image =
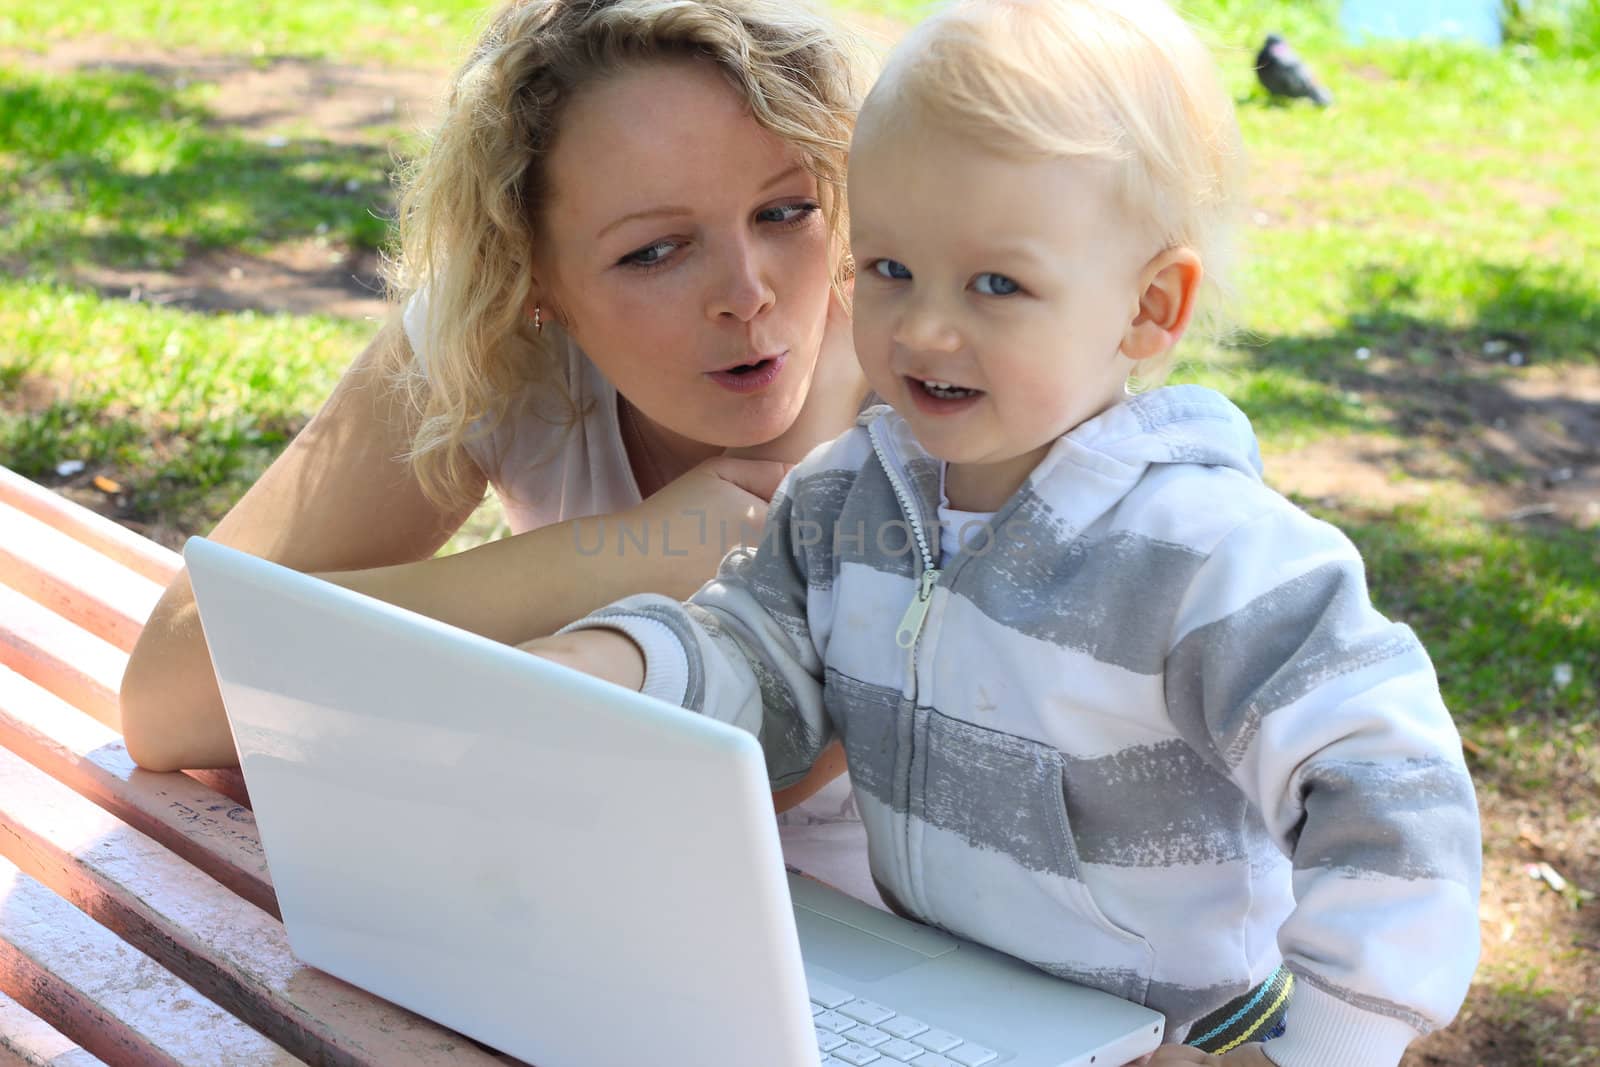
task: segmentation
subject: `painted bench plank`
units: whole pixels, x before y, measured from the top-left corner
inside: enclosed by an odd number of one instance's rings
[[[118,691],[128,654],[12,588],[0,584],[0,665],[11,669],[121,734]],[[184,772],[200,783],[246,807],[250,805],[243,779],[237,768]]]
[[[277,902],[251,810],[181,774],[159,774],[136,768],[118,734],[7,668],[0,667],[0,746],[23,758],[133,827],[158,841],[238,894],[277,918]]]
[[[273,1067],[302,1063],[104,928],[11,863],[0,860],[0,989],[94,1055],[120,1067]]]
[[[506,1062],[453,1033],[293,959],[281,924],[164,848],[11,753],[0,751],[0,853],[216,1002],[304,1060],[333,1067],[444,1067],[479,1067]]]
[[[51,526],[69,533],[73,538],[163,587],[170,583],[181,568],[181,558],[178,554],[39,485],[0,465],[0,501]]]
[[[236,804],[247,809],[251,809],[251,802],[241,771],[236,768],[219,768],[217,769],[192,769],[181,772],[206,788],[227,797]]]
[[[0,585],[0,665],[6,666],[120,733],[120,713],[117,693],[128,656],[123,651],[76,626],[68,620],[9,587]]]
[[[63,532],[0,502],[0,581],[125,652],[130,652],[144,623],[162,593],[162,587]]]
[[[31,1067],[106,1067],[105,1062],[90,1054],[8,996],[0,992],[0,1065]]]

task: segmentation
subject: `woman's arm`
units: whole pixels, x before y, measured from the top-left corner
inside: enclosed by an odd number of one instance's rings
[[[408,344],[397,322],[386,326],[347,371],[322,409],[216,526],[212,539],[306,572],[376,566],[423,558],[437,549],[470,513],[470,508],[444,513],[427,499],[402,456],[410,445],[412,427],[405,408],[383,380],[397,347]],[[237,763],[186,572],[180,572],[153,610],[132,653],[121,686],[122,728],[130,754],[140,765],[157,770],[232,765]]]
[[[404,456],[413,430],[406,411],[384,382],[384,367],[393,365],[387,346],[407,344],[398,327],[389,327],[354,362],[323,409],[220,522],[211,538],[299,570],[323,573],[351,588],[506,642],[544,635],[610,601],[644,590],[686,599],[712,573],[741,530],[758,531],[767,500],[786,468],[780,463],[719,458],[703,464],[623,515],[553,525],[443,559],[428,559],[471,511],[442,512],[425,497]],[[122,728],[131,755],[140,765],[153,770],[232,765],[237,762],[186,573],[180,573],[153,610],[130,659],[121,690]]]
[[[550,633],[597,608],[634,593],[651,592],[685,600],[715,574],[718,563],[736,543],[759,536],[767,502],[788,467],[784,463],[718,458],[703,462],[641,503],[623,512],[556,523],[445,557],[378,569],[321,575],[346,587],[506,643],[518,643]]]

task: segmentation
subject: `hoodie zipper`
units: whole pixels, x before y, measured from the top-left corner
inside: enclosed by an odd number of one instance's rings
[[[929,608],[934,587],[942,574],[936,566],[917,510],[897,465],[891,461],[878,435],[878,422],[869,425],[869,435],[875,452],[890,482],[902,512],[909,524],[919,551],[922,568],[919,587],[903,615],[896,633],[896,645],[909,651],[913,696],[915,692],[915,658],[916,646]]]
[[[909,700],[913,724],[918,703],[917,648],[931,601],[933,590],[941,574],[935,563],[918,511],[897,463],[891,460],[888,449],[878,435],[881,422],[875,421],[867,427],[874,451],[889,480],[903,515],[909,524],[920,554],[922,569],[917,590],[903,615],[896,633],[896,645],[907,650],[907,686],[903,695]],[[905,878],[905,890],[913,897],[913,905],[920,914],[928,917],[929,911],[922,897],[919,877],[912,859],[913,845],[910,836],[911,815],[908,811],[900,834],[900,862]],[[912,794],[910,778],[914,773],[914,761],[907,760],[907,780],[904,784],[908,803]]]

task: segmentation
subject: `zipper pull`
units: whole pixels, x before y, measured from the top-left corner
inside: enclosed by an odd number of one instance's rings
[[[932,568],[925,568],[922,573],[920,587],[915,598],[909,605],[900,623],[896,636],[897,645],[902,648],[910,649],[916,641],[929,607],[933,589],[940,575],[940,571]]]

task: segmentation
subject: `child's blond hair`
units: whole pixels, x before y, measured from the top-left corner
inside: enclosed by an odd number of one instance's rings
[[[991,152],[1023,158],[1085,158],[1105,161],[1116,167],[1125,208],[1149,222],[1151,237],[1165,247],[1188,246],[1200,256],[1206,273],[1196,317],[1202,328],[1220,335],[1231,282],[1232,245],[1243,200],[1243,146],[1232,101],[1222,87],[1212,55],[1193,30],[1164,0],[961,0],[918,27],[900,44],[863,106],[860,123],[866,132],[883,117],[892,122],[909,110]],[[1164,368],[1140,367],[1141,383],[1164,372]]]
[[[827,19],[790,0],[512,0],[497,11],[452,84],[443,118],[424,155],[403,175],[399,217],[400,255],[387,266],[391,294],[403,306],[417,290],[425,290],[429,309],[425,367],[418,360],[392,369],[420,418],[410,457],[421,485],[433,500],[452,506],[465,505],[474,472],[462,445],[476,424],[493,424],[530,383],[562,398],[559,327],[532,330],[524,310],[549,191],[545,167],[567,103],[578,90],[635,63],[684,57],[711,64],[746,103],[758,124],[794,147],[819,183],[823,213],[837,239],[836,270],[845,270],[844,170],[848,144],[868,67],[865,53]]]

